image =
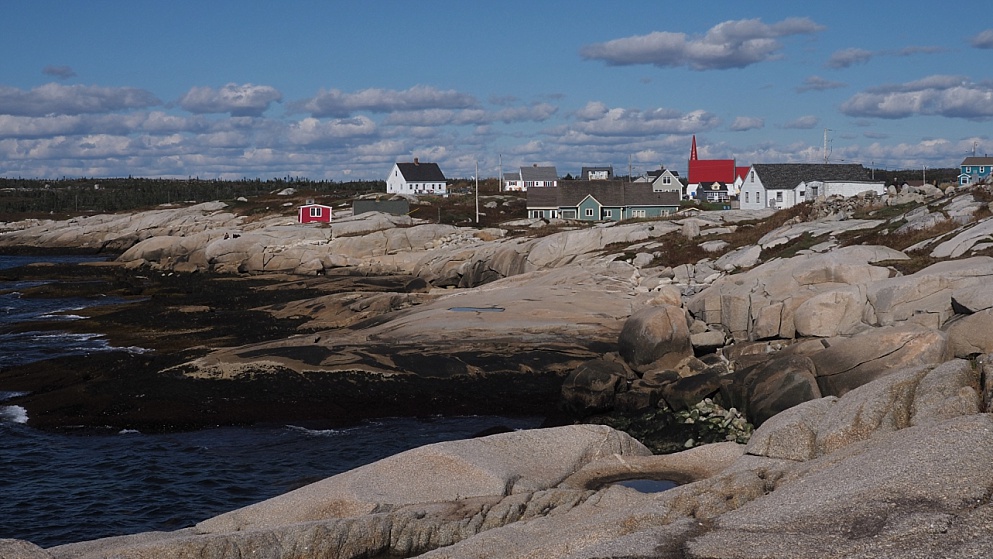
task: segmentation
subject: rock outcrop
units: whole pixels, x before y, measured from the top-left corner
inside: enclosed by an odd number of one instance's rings
[[[265,556],[274,558],[361,557],[380,554],[440,558],[529,557],[582,559],[609,556],[639,557],[680,556],[695,558],[838,557],[983,556],[993,544],[993,512],[987,495],[993,490],[993,418],[981,412],[977,373],[967,361],[953,360],[939,366],[907,367],[837,397],[815,399],[775,415],[756,432],[747,446],[719,443],[665,456],[653,456],[629,437],[605,427],[580,426],[503,434],[479,439],[432,445],[404,453],[252,506],[203,521],[193,528],[85,542],[41,550],[22,542],[0,541],[0,550],[23,550],[27,557],[62,559]],[[641,493],[614,483],[628,479],[674,479],[684,484],[661,493]]]

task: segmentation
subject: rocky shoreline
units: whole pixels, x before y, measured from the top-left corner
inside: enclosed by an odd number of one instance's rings
[[[254,287],[287,296],[240,310],[265,315],[257,339],[234,344],[219,335],[176,359],[153,366],[156,376],[187,386],[251,386],[273,396],[326,379],[362,378],[346,396],[400,410],[405,405],[365,392],[369,385],[396,386],[395,396],[424,406],[513,401],[528,409],[565,409],[571,419],[608,425],[575,424],[423,447],[181,530],[39,549],[19,541],[0,544],[52,558],[132,557],[491,557],[975,557],[992,549],[993,421],[988,413],[993,391],[993,300],[987,287],[993,275],[991,191],[953,188],[829,200],[775,215],[731,211],[681,215],[673,219],[586,227],[536,222],[509,223],[506,229],[453,228],[380,215],[342,219],[332,231],[294,226],[276,218],[246,222],[217,204],[57,223],[9,224],[0,244],[120,247],[123,269],[170,278],[226,274],[240,282],[290,273],[274,285]],[[685,485],[658,495],[642,494],[613,482],[638,478],[679,480]],[[681,428],[675,445],[647,447],[649,431]],[[210,302],[186,307],[192,317],[209,314]],[[353,288],[334,284],[349,277]]]
[[[279,317],[260,309],[336,291],[351,294],[373,290],[403,290],[412,280],[404,276],[347,276],[324,279],[318,289],[302,278],[274,275],[243,278],[210,274],[178,274],[134,270],[115,263],[75,265],[36,265],[21,269],[0,271],[0,279],[61,279],[23,292],[25,297],[62,297],[115,296],[132,300],[123,304],[94,306],[79,312],[88,320],[22,324],[20,330],[52,329],[101,333],[116,347],[137,347],[150,351],[138,353],[121,351],[60,358],[0,370],[0,383],[7,390],[29,393],[12,402],[27,408],[32,426],[39,428],[137,429],[146,432],[188,430],[220,425],[244,425],[293,421],[326,428],[342,426],[377,417],[482,414],[556,417],[562,374],[547,371],[550,365],[591,355],[599,348],[553,347],[519,348],[504,357],[504,371],[485,350],[433,355],[388,345],[367,347],[369,355],[387,355],[399,364],[394,374],[373,375],[346,367],[334,374],[298,373],[274,369],[265,373],[224,378],[192,378],[170,370],[219,348],[300,336],[301,318]],[[486,375],[469,374],[484,361],[490,365]],[[302,349],[291,352],[304,362],[310,359]],[[521,366],[532,366],[535,373],[519,374]]]

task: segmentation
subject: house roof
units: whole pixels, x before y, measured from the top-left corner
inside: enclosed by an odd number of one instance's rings
[[[750,168],[749,166],[736,166],[735,171],[736,179],[739,178],[743,180],[747,174]]]
[[[609,173],[609,177],[613,175],[613,166],[605,166],[585,167],[585,166],[581,168],[581,176],[587,177],[590,172],[602,171],[606,171]]]
[[[735,178],[735,160],[731,159],[723,160],[691,160],[689,162],[688,173],[689,181],[694,184],[708,182],[734,182]]]
[[[530,167],[520,167],[520,178],[524,181],[554,181],[558,180],[557,170],[554,166],[546,167],[540,167],[536,165]]]
[[[397,163],[400,172],[406,181],[411,182],[442,182],[447,181],[445,177],[437,163],[430,163],[420,162],[415,160],[414,162]]]
[[[630,183],[618,181],[560,181],[557,187],[536,188],[527,190],[527,207],[577,207],[588,196],[595,198],[601,205],[609,207],[644,206],[679,206],[681,195],[677,192],[654,192],[651,183]]]
[[[973,166],[977,165],[982,166],[989,166],[993,165],[993,157],[985,157],[972,156],[965,158],[961,165],[962,166]]]
[[[822,181],[870,182],[872,179],[870,170],[858,164],[756,164],[752,166],[759,176],[765,189],[793,189],[802,182]]]

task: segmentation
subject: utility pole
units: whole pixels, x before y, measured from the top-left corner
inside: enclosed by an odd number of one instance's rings
[[[499,188],[499,192],[503,192],[504,188],[502,174],[503,176],[502,169],[502,154],[498,154],[499,162],[498,172]]]
[[[828,164],[828,135],[829,129],[825,128],[823,134],[823,156],[824,164]]]
[[[478,163],[478,159],[475,164],[475,222],[478,226],[479,222],[479,182]]]

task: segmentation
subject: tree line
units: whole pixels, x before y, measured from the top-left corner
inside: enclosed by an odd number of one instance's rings
[[[227,180],[128,178],[66,178],[55,180],[0,178],[0,221],[14,219],[17,215],[80,213],[106,213],[137,210],[172,203],[197,203],[216,200],[234,200],[240,197],[251,198],[276,193],[289,187],[310,194],[333,194],[352,195],[364,192],[385,191],[385,181],[355,181],[349,182],[319,181],[290,177],[263,180],[259,179]]]

